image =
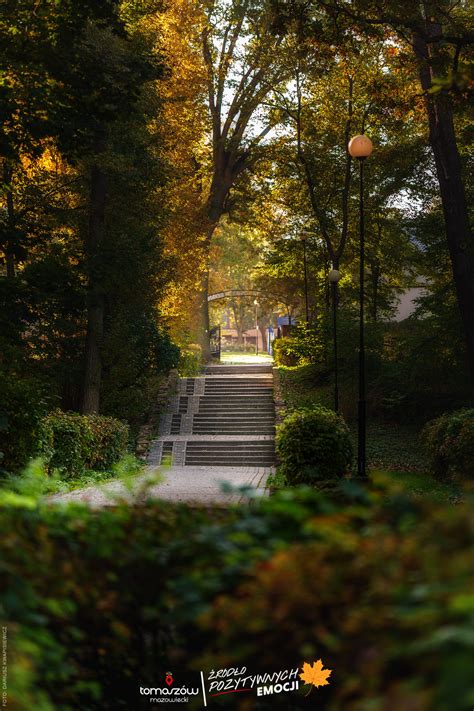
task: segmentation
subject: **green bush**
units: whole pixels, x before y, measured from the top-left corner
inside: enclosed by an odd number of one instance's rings
[[[451,413],[447,413],[427,424],[423,431],[423,439],[430,459],[433,473],[439,478],[474,479],[474,409],[463,409]]]
[[[129,440],[129,431],[127,425],[113,418],[96,415],[88,416],[93,436],[93,444],[88,462],[88,468],[93,470],[104,471],[108,469],[122,458],[126,454]]]
[[[299,356],[297,352],[297,344],[295,339],[291,337],[281,337],[275,339],[272,344],[274,361],[276,366],[290,366],[290,367],[298,365],[299,361]]]
[[[354,498],[336,502],[308,488],[285,491],[235,510],[204,510],[156,501],[140,507],[119,506],[96,512],[82,506],[26,508],[0,507],[0,614],[9,631],[9,707],[21,709],[101,710],[150,708],[139,696],[138,685],[162,686],[165,672],[171,668],[177,681],[187,677],[199,682],[199,671],[241,664],[251,673],[297,667],[320,658],[333,673],[328,687],[313,690],[308,701],[308,687],[302,686],[299,693],[258,699],[246,693],[245,708],[271,709],[306,708],[347,709],[434,709],[454,711],[472,707],[473,590],[472,585],[472,511],[469,504],[446,506],[376,490],[372,500],[362,491],[353,490]],[[231,708],[244,709],[242,694],[236,694]]]
[[[320,482],[341,477],[350,470],[352,462],[352,449],[349,431],[342,417],[333,411],[320,406],[316,406],[310,409],[294,410],[277,429],[277,451],[281,464],[281,471],[291,485],[304,483],[314,485]]]
[[[181,377],[194,377],[200,374],[202,367],[202,348],[197,344],[190,344],[185,347],[181,348],[180,353],[178,367],[178,372]]]
[[[250,343],[244,344],[237,344],[227,343],[229,344],[224,343],[221,348],[222,352],[239,353],[255,353],[255,346]]]
[[[18,472],[36,452],[41,421],[47,407],[41,384],[29,379],[18,378],[10,373],[8,375],[0,371],[0,469],[9,472]]]
[[[321,337],[321,330],[306,324],[303,324],[293,329],[291,336],[279,338],[275,339],[273,343],[273,352],[276,365],[292,366],[303,365],[320,362],[322,360],[324,352],[323,340]]]
[[[64,477],[76,477],[88,470],[104,471],[115,463],[126,453],[128,444],[128,427],[119,421],[112,418],[97,415],[85,416],[74,413],[66,413],[58,410],[49,414],[42,423],[41,444],[41,452],[45,458],[49,471],[58,470]]]

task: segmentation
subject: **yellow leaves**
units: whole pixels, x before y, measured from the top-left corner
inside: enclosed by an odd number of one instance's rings
[[[113,620],[111,623],[111,628],[118,637],[125,639],[129,639],[131,636],[131,631],[124,623],[119,620]]]
[[[324,666],[321,659],[311,665],[306,662],[303,665],[302,673],[300,674],[300,678],[305,684],[309,684],[317,687],[324,686],[329,684],[328,678],[332,672],[332,670],[322,668]]]

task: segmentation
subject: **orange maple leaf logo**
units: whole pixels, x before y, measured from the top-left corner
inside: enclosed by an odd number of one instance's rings
[[[329,684],[328,678],[332,672],[332,670],[324,669],[322,661],[321,659],[311,665],[305,662],[303,665],[302,672],[300,675],[300,679],[306,684],[310,684],[316,687],[324,686]]]

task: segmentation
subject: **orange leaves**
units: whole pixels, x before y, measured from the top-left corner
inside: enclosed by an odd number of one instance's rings
[[[318,687],[324,686],[329,684],[328,679],[333,670],[325,669],[321,659],[311,665],[306,662],[303,665],[303,669],[300,678],[305,684],[309,684]]]

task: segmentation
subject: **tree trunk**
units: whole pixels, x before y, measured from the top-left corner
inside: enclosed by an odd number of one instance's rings
[[[86,361],[84,384],[84,390],[82,410],[83,414],[95,414],[99,413],[101,378],[102,373],[101,346],[103,336],[104,320],[104,299],[102,294],[97,290],[90,288],[88,293],[87,318]]]
[[[209,266],[207,264],[201,278],[199,290],[197,297],[197,315],[198,341],[202,350],[202,356],[205,362],[209,362],[211,358],[210,339],[210,331],[209,308],[208,300],[209,288]]]
[[[231,305],[234,317],[234,320],[237,333],[237,345],[240,346],[243,344],[243,315],[242,302],[240,302],[238,306],[234,300]]]
[[[85,367],[82,410],[83,414],[94,414],[99,412],[102,369],[101,349],[104,327],[104,321],[105,299],[101,284],[100,255],[100,249],[105,233],[105,211],[107,191],[107,179],[105,173],[99,164],[100,155],[105,149],[105,138],[97,143],[96,159],[91,171],[91,182],[89,212],[89,230],[86,242],[86,255],[88,268],[87,325]]]
[[[378,311],[378,298],[380,275],[380,266],[377,264],[372,264],[371,276],[372,282],[372,320],[377,323]]]
[[[268,346],[267,339],[266,328],[260,324],[259,325],[259,330],[261,334],[262,346],[262,348],[263,352],[267,353],[268,351]],[[258,338],[258,333],[257,336]]]
[[[424,38],[417,35],[414,39],[414,47],[419,63],[421,85],[425,92],[429,129],[429,140],[434,156],[442,203],[448,243],[459,308],[464,327],[470,372],[474,382],[474,249],[469,223],[467,204],[462,176],[461,163],[456,140],[452,108],[448,94],[443,91],[433,94],[428,93],[431,87],[433,79],[430,52]]]
[[[7,232],[5,248],[5,254],[7,278],[13,279],[16,275],[15,262],[14,239],[15,227],[15,211],[12,188],[13,169],[6,159],[4,165],[4,178],[6,193],[7,215]]]

